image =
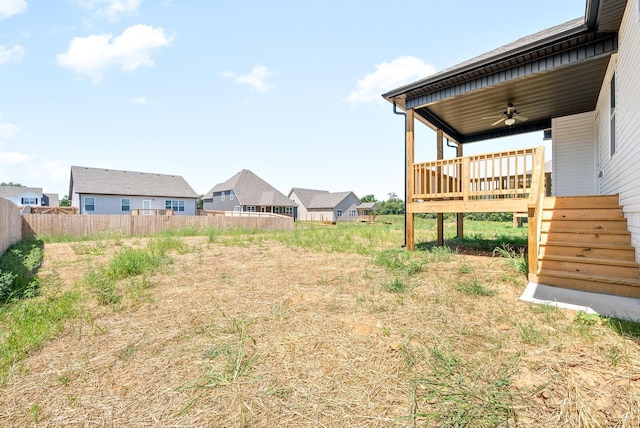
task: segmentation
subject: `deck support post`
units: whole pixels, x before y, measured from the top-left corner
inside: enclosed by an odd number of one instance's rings
[[[444,246],[444,213],[437,213],[437,246]],[[442,129],[438,129],[436,133],[437,133],[437,160],[442,160],[444,157],[444,137]],[[438,193],[442,192],[442,168],[437,166],[437,191]]]
[[[462,239],[464,232],[464,217],[463,213],[457,213],[457,222],[456,220],[457,228],[457,233],[456,235],[458,239]],[[463,157],[463,145],[458,142],[457,145],[456,156],[460,158]],[[461,186],[465,185],[461,178],[463,177],[462,170],[462,166],[461,164],[458,173],[459,180]]]
[[[406,144],[405,151],[406,149],[406,166],[406,187],[405,216],[405,235],[406,249],[410,251],[414,251],[414,213],[407,210],[410,203],[413,203],[414,179],[413,165],[415,160],[414,119],[415,114],[414,109],[407,109],[406,112],[405,140]]]

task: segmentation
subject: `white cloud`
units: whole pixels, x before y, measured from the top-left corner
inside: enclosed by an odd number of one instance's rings
[[[24,55],[24,48],[19,45],[15,45],[11,48],[7,48],[3,46],[0,46],[0,64],[11,62],[19,62]]]
[[[26,0],[0,0],[0,19],[8,18],[13,15],[20,14],[26,12],[28,8]]]
[[[0,152],[0,164],[6,166],[10,166],[18,164],[22,164],[26,162],[29,158],[29,156],[23,153],[15,152]]]
[[[67,51],[57,55],[57,65],[71,69],[76,74],[90,78],[94,83],[98,83],[104,79],[108,71],[113,68],[118,68],[124,71],[131,72],[142,66],[153,66],[154,62],[151,57],[152,52],[162,47],[168,46],[172,41],[174,36],[165,36],[164,29],[139,24],[127,28],[121,35],[114,38],[111,34],[94,35],[73,38]]]
[[[147,105],[149,102],[148,97],[144,96],[142,96],[135,98],[131,99],[131,102],[135,104],[142,105]]]
[[[419,79],[425,78],[435,72],[435,68],[431,65],[418,58],[410,56],[396,58],[390,62],[384,62],[377,65],[375,71],[367,75],[356,83],[356,87],[350,94],[347,100],[353,107],[358,104],[379,103],[383,103],[384,101],[381,95],[390,90]]]
[[[8,140],[12,140],[15,137],[19,130],[17,126],[7,122],[4,122],[0,113],[0,147],[2,147],[3,143]]]
[[[275,86],[267,82],[268,78],[274,75],[266,66],[256,64],[250,73],[242,75],[237,75],[232,72],[225,72],[221,75],[226,78],[232,78],[237,83],[246,84],[253,88],[256,92],[266,94]]]
[[[126,14],[131,14],[136,12],[142,3],[142,0],[78,0],[77,2],[81,7],[94,11],[94,16],[99,17],[104,17],[110,21],[114,21],[120,16]]]

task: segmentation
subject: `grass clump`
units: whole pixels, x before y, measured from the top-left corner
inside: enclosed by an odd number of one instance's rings
[[[375,259],[375,264],[383,267],[390,271],[402,274],[406,276],[411,276],[421,272],[425,263],[425,260],[418,258],[418,256],[413,253],[403,250],[385,250],[378,254]]]
[[[460,280],[457,285],[456,289],[468,295],[477,296],[493,296],[496,292],[492,289],[481,283],[479,279],[475,275],[470,278],[465,278]]]
[[[517,365],[502,363],[495,366],[489,366],[473,361],[464,361],[461,357],[434,346],[429,349],[429,370],[425,376],[411,379],[411,413],[407,419],[413,420],[415,424],[419,422],[424,426],[437,426],[460,427],[466,426],[481,427],[507,426],[518,425],[514,405],[521,400],[516,391],[509,386],[513,384]]]
[[[237,382],[242,378],[251,376],[252,370],[260,357],[254,349],[256,341],[248,332],[248,323],[243,317],[229,318],[223,313],[224,318],[229,322],[229,335],[227,339],[213,345],[210,349],[203,353],[203,357],[213,361],[213,367],[208,371],[199,384],[192,386],[182,386],[177,390],[185,390],[190,389],[201,390],[200,394],[190,401],[178,414],[182,414],[186,412],[206,393],[207,389],[225,387]]]
[[[383,289],[388,292],[393,293],[402,293],[406,292],[408,288],[406,284],[401,280],[396,277],[394,277],[391,281],[383,284]]]
[[[126,279],[132,279],[128,284],[128,293],[130,297],[135,298],[139,297],[142,291],[150,286],[149,282],[146,276],[155,273],[160,267],[172,261],[165,253],[166,248],[171,247],[172,238],[163,238],[149,243],[148,249],[136,249],[127,247],[117,253],[108,264],[87,270],[84,277],[84,282],[92,292],[97,301],[104,305],[116,305],[121,303],[125,293],[119,286],[119,282]],[[135,277],[143,276],[142,281],[137,281]]]
[[[493,252],[493,256],[500,256],[506,260],[509,267],[516,272],[526,275],[528,274],[528,258],[525,256],[524,247],[514,247],[513,245],[504,243],[499,247],[494,248]]]
[[[60,295],[41,299],[16,301],[0,308],[0,384],[7,381],[15,364],[26,357],[29,352],[39,349],[43,344],[56,334],[60,332],[67,320],[77,317],[81,310],[79,303],[81,296],[75,292],[65,292]]]
[[[18,242],[9,247],[5,253],[0,258],[0,305],[13,300],[33,297],[38,294],[39,287],[39,283],[36,272],[42,263],[44,254],[42,241],[36,238],[30,238]]]

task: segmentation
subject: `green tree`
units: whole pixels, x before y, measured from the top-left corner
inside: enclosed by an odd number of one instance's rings
[[[379,213],[383,215],[390,214],[404,214],[405,210],[405,205],[403,200],[397,197],[397,193],[391,192],[393,193],[389,193],[390,198],[386,201],[381,202],[377,205],[379,205]]]
[[[68,195],[66,195],[60,200],[59,205],[59,206],[63,207],[67,207],[71,206],[71,202],[68,197]]]
[[[374,195],[372,194],[368,194],[361,198],[360,197],[360,201],[363,203],[370,202],[377,202]]]

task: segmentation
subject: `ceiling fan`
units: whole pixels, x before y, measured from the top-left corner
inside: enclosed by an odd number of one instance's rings
[[[494,123],[490,126],[495,126],[499,124],[504,121],[505,126],[513,126],[516,122],[516,120],[521,121],[527,121],[528,119],[520,114],[516,109],[513,104],[509,103],[504,111],[501,116],[496,116],[486,117],[482,119],[490,119],[498,117],[501,118]]]

